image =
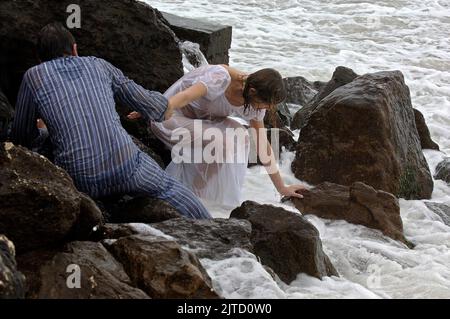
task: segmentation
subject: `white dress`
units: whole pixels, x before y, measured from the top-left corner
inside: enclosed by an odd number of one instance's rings
[[[231,78],[228,72],[224,67],[217,65],[206,65],[192,71],[176,82],[164,95],[169,98],[197,83],[203,83],[207,89],[207,95],[181,109],[177,110],[171,119],[162,123],[152,122],[150,126],[153,132],[172,152],[172,161],[165,171],[180,181],[190,189],[199,197],[207,202],[232,207],[241,205],[241,195],[248,164],[248,159],[250,148],[249,136],[246,128],[238,120],[229,117],[239,117],[247,121],[253,120],[262,121],[265,115],[265,110],[256,110],[250,107],[246,112],[243,106],[237,107],[229,103],[224,93],[231,83]]]

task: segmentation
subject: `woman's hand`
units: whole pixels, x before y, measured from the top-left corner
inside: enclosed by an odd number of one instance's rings
[[[281,195],[288,197],[293,197],[301,199],[305,197],[300,193],[302,193],[308,189],[305,186],[301,185],[292,185],[290,186],[286,186],[279,191]]]
[[[143,116],[139,113],[137,112],[133,112],[131,113],[126,117],[130,120],[137,120],[141,118]]]

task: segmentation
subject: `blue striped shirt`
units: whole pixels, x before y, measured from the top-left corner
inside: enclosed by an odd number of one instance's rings
[[[53,60],[34,67],[26,72],[19,93],[10,139],[16,144],[29,147],[38,134],[35,121],[40,117],[46,123],[55,152],[55,163],[66,170],[72,177],[80,190],[85,191],[92,185],[99,187],[109,187],[122,184],[128,180],[136,168],[139,150],[121,124],[119,115],[116,111],[116,102],[120,102],[141,113],[146,121],[162,121],[169,102],[162,94],[145,89],[126,77],[121,71],[103,59],[92,57],[75,57],[71,56]]]

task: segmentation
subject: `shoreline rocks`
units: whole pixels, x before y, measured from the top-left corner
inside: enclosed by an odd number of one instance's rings
[[[422,151],[416,126],[409,90],[400,71],[393,72],[379,72],[358,77],[348,84],[340,87],[322,100],[311,115],[305,127],[301,130],[296,157],[292,165],[292,169],[296,177],[314,185],[327,182],[348,186],[355,182],[362,182],[373,187],[407,199],[430,199],[433,189],[433,182],[428,165]]]
[[[4,235],[0,235],[0,299],[23,299],[25,296],[25,278],[23,274],[19,272],[17,268],[17,264],[15,258],[15,249],[14,244],[10,241]]]
[[[231,213],[231,218],[247,220],[252,224],[252,228],[251,241],[253,245],[254,253],[261,259],[261,263],[271,268],[285,283],[289,284],[296,279],[298,274],[305,273],[309,275],[320,279],[326,276],[338,276],[338,274],[328,257],[323,251],[321,242],[318,230],[301,215],[286,211],[282,208],[269,205],[260,205],[254,202],[248,201]]]
[[[403,232],[403,223],[400,214],[399,200],[393,195],[382,191],[378,191],[369,186],[359,182],[353,184],[349,187],[326,182],[319,185],[311,190],[305,191],[303,199],[293,199],[295,205],[303,215],[312,214],[321,218],[335,220],[345,220],[350,223],[360,225],[379,230],[386,236],[399,241],[413,249],[413,244],[406,239]]]
[[[84,239],[89,236],[94,227],[102,223],[102,215],[92,200],[77,190],[67,172],[51,163],[43,157],[29,151],[22,147],[17,147],[10,143],[0,144],[0,231],[11,239],[20,253],[43,247],[55,245],[71,238]]]

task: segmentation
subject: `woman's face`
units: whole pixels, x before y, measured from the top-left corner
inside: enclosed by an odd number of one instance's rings
[[[254,109],[258,110],[269,109],[273,107],[272,105],[257,98],[253,98],[250,104],[251,104]]]

